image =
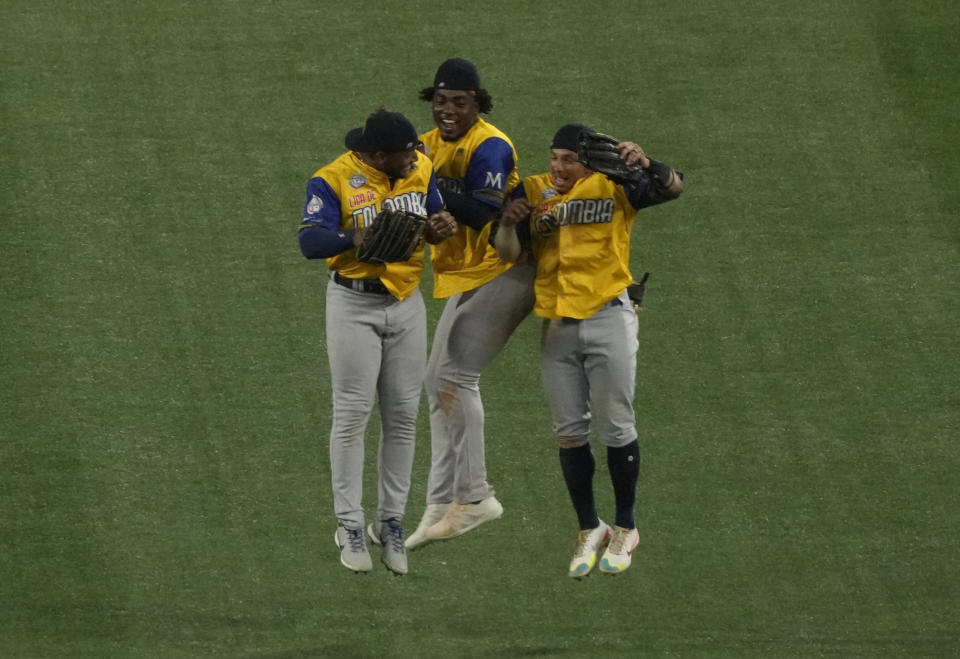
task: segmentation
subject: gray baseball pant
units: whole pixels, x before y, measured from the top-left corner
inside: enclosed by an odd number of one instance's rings
[[[426,318],[424,302],[419,288],[408,298],[400,301],[389,295],[357,292],[332,282],[327,285],[326,334],[333,393],[333,417],[330,438],[330,456],[335,513],[339,521],[349,526],[363,526],[365,520],[362,504],[365,432],[375,401],[379,398],[381,429],[378,456],[378,520],[403,517],[410,488],[415,445],[416,425],[426,361]]]
[[[610,302],[592,316],[584,320],[561,319],[544,319],[541,352],[542,380],[551,410],[554,434],[563,449],[589,442],[592,416],[596,418],[601,442],[608,447],[622,447],[637,439],[633,404],[636,384],[638,341],[638,320],[625,291],[617,299],[620,303]]]
[[[533,283],[536,272],[535,263],[519,263],[489,282],[473,290],[451,296],[445,306],[435,331],[427,368],[425,387],[429,403],[431,435],[431,467],[428,479],[427,504],[467,503],[493,496],[494,490],[487,481],[485,457],[484,412],[479,386],[481,373],[504,347],[510,336],[532,309],[534,300]]]

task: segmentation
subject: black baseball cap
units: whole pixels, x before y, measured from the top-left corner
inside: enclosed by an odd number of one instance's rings
[[[469,91],[477,91],[481,89],[480,77],[476,66],[468,60],[461,58],[446,59],[438,68],[434,80],[434,89],[447,89]]]
[[[400,113],[383,110],[379,110],[368,117],[363,126],[349,131],[345,137],[345,147],[350,150],[367,153],[380,152],[400,152],[415,148],[419,140],[417,132],[412,123]]]
[[[563,149],[573,151],[577,151],[579,137],[582,132],[593,132],[591,128],[581,123],[571,123],[563,126],[557,131],[553,138],[551,145],[551,149]]]

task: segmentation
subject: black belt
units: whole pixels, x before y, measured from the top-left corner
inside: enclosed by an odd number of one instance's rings
[[[333,281],[338,284],[356,291],[366,293],[371,293],[383,295],[390,295],[389,291],[379,279],[353,279],[343,276],[338,272],[334,273]]]
[[[623,306],[622,300],[618,296],[604,305],[601,309],[608,307]],[[562,317],[561,320],[565,323],[572,323],[581,322],[582,319],[573,318],[569,317]]]

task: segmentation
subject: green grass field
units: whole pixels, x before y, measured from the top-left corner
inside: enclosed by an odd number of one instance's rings
[[[635,657],[945,657],[960,654],[956,615],[960,594],[960,419],[958,326],[960,133],[955,108],[960,95],[960,12],[947,1],[613,3],[486,3],[464,7],[418,0],[399,6],[301,1],[219,3],[7,0],[0,13],[0,657]],[[641,145],[687,173],[687,191],[679,201],[641,213],[634,234],[635,271],[652,271],[642,323],[637,405],[644,465],[638,510],[641,543],[629,573],[574,582],[565,575],[577,526],[561,479],[538,373],[538,322],[529,318],[481,381],[488,415],[488,467],[506,515],[462,538],[411,553],[408,577],[350,574],[337,561],[327,451],[330,397],[323,332],[324,265],[302,259],[295,236],[307,177],[342,151],[342,136],[380,104],[405,113],[423,130],[431,126],[429,108],[415,97],[443,58],[474,59],[496,104],[490,119],[515,139],[524,176],[545,170],[549,139],[560,124],[578,120]],[[407,523],[414,526],[423,508],[430,440],[423,414]],[[597,481],[602,511],[613,507],[608,480],[601,470]],[[378,426],[367,433],[371,469]],[[376,489],[370,472],[365,501],[372,508]],[[432,328],[442,302],[428,302]]]

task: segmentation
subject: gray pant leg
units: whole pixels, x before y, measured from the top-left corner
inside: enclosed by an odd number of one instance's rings
[[[589,383],[591,408],[598,427],[600,440],[607,447],[622,447],[637,439],[635,411],[633,407],[636,383],[638,341],[637,336],[638,320],[628,300],[624,300],[623,305],[604,308],[594,316],[585,320],[584,333],[587,347],[584,364],[586,376]]]
[[[553,433],[561,448],[571,448],[585,444],[589,441],[591,416],[589,401],[589,385],[584,373],[580,337],[581,322],[566,321],[561,319],[545,319],[542,326],[541,345],[541,377],[551,413]]]
[[[448,299],[437,325],[427,366],[424,385],[428,400],[431,441],[431,465],[428,477],[426,498],[427,504],[440,504],[451,503],[454,498],[454,469],[455,459],[451,434],[447,424],[447,415],[443,408],[443,402],[439,396],[438,367],[446,352],[443,346],[447,345],[453,321],[456,317],[457,307],[461,294],[455,294]]]
[[[378,390],[379,394],[382,433],[378,456],[379,488],[378,519],[403,518],[411,484],[411,476],[415,450],[416,426],[426,362],[426,320],[425,305],[418,289],[411,297],[388,308]]]
[[[331,375],[333,410],[329,449],[335,513],[340,521],[357,526],[363,525],[362,490],[365,430],[375,401],[377,377],[380,367],[379,309],[372,296],[362,295],[333,284],[328,284],[326,312],[326,342]]]
[[[430,404],[432,448],[431,473],[428,485],[427,503],[470,502],[492,496],[494,491],[487,481],[485,460],[484,413],[479,387],[479,379],[484,369],[503,349],[511,335],[532,309],[535,265],[521,262],[495,279],[474,290],[451,297],[443,312],[434,337],[425,386]]]

